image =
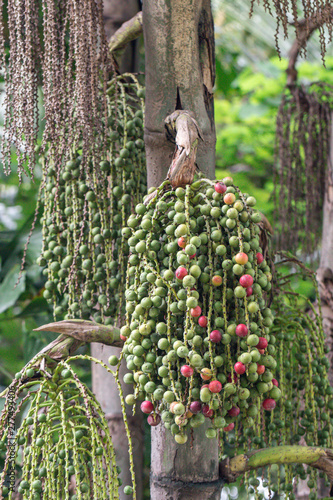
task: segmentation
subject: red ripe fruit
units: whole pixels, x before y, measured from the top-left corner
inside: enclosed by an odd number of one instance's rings
[[[222,194],[224,194],[226,192],[227,188],[227,186],[221,182],[216,182],[214,187],[216,192]]]
[[[253,294],[253,290],[252,287],[247,287],[246,290],[246,296],[248,297],[252,295]]]
[[[233,422],[231,423],[226,427],[225,426],[224,431],[229,432],[233,430],[235,425]]]
[[[203,405],[202,408],[202,412],[204,416],[208,418],[212,418],[214,413],[213,409],[211,409],[210,410],[209,405]]]
[[[245,288],[251,287],[253,283],[253,278],[251,275],[247,274],[246,274],[242,276],[241,277],[239,280],[240,285]]]
[[[240,375],[244,374],[246,370],[246,366],[241,362],[236,362],[234,366],[235,372]]]
[[[123,336],[125,335],[120,334],[120,339],[124,341],[128,340],[127,339],[127,337]]]
[[[222,389],[222,385],[220,381],[216,380],[209,382],[209,388],[210,392],[215,393],[217,393],[221,392]]]
[[[213,330],[210,334],[210,340],[214,343],[219,343],[221,341],[222,337],[222,335],[220,331],[218,330]]]
[[[181,368],[181,372],[184,377],[191,377],[193,375],[194,371],[192,367],[188,365],[183,365]]]
[[[240,408],[236,407],[238,406],[234,406],[228,411],[228,415],[232,417],[236,417],[238,416],[240,412]]]
[[[269,411],[273,410],[276,406],[276,401],[274,399],[268,398],[263,401],[262,406],[265,410]]]
[[[193,401],[190,405],[189,409],[191,413],[196,414],[197,414],[201,411],[202,407],[202,404],[198,401]]]
[[[259,265],[263,262],[264,258],[262,254],[258,252],[256,255],[257,262]]]
[[[258,375],[262,375],[265,371],[265,366],[263,365],[258,364],[257,367],[257,371]]]
[[[273,378],[272,381],[273,385],[277,387],[279,386],[279,384],[277,380]]]
[[[206,327],[208,322],[207,317],[205,316],[200,316],[198,322],[199,326],[204,327]]]
[[[187,243],[185,238],[184,237],[180,237],[178,240],[178,245],[179,247],[184,249]]]
[[[150,414],[147,419],[148,424],[153,427],[159,425],[160,421],[161,423],[161,418],[159,414]]]
[[[212,284],[215,286],[221,286],[222,284],[222,277],[218,275],[212,277]]]
[[[244,265],[248,262],[248,258],[247,254],[243,252],[240,252],[236,254],[235,259],[236,263],[240,265]]]
[[[187,269],[181,266],[179,267],[178,267],[175,273],[177,279],[181,280],[188,274]]]
[[[140,407],[142,412],[148,414],[149,414],[154,410],[154,406],[153,406],[152,402],[148,401],[143,401]]]
[[[258,349],[259,353],[263,355],[265,354],[265,349]]]
[[[267,339],[263,337],[259,337],[259,341],[256,347],[259,349],[263,349],[267,348],[268,344],[268,343]]]
[[[195,308],[191,308],[190,312],[192,317],[199,317],[201,314],[202,310],[201,310],[200,306],[196,306]]]
[[[248,333],[248,329],[246,325],[244,324],[238,324],[236,328],[236,335],[240,337],[246,337]]]
[[[196,253],[192,255],[191,254],[190,259],[194,259],[196,257]]]

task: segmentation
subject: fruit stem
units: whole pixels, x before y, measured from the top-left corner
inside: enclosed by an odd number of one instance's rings
[[[280,446],[256,450],[248,453],[236,456],[230,459],[226,459],[220,462],[220,477],[228,482],[234,482],[238,476],[248,471],[274,464],[292,464],[296,463],[309,465],[325,472],[332,482],[333,476],[333,450],[317,447],[298,446]]]

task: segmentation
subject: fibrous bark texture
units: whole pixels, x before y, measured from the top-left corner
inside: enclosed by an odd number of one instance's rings
[[[170,165],[173,152],[173,145],[165,140],[164,119],[177,109],[192,110],[202,132],[204,141],[198,145],[197,166],[209,176],[214,176],[215,160],[215,133],[212,89],[214,84],[215,76],[213,20],[211,11],[210,0],[173,0],[172,2],[151,0],[146,0],[143,4],[143,22],[146,64],[146,106],[145,139],[149,186],[158,186],[165,178]]]
[[[197,154],[197,165],[207,176],[213,178],[215,171],[215,134],[212,91],[215,77],[213,24],[210,0],[145,0],[143,4],[143,23],[146,65],[146,101],[145,140],[149,186],[159,186],[166,177],[174,152],[174,145],[166,139],[164,120],[176,110],[187,110],[192,112],[203,137],[203,141],[199,140]],[[219,500],[222,485],[219,480],[218,465],[218,448],[216,440],[207,440],[204,428],[196,430],[185,445],[177,445],[171,433],[162,426],[152,428],[151,483],[151,498],[155,500]]]
[[[215,440],[208,440],[205,435],[206,425],[196,430],[185,445],[177,445],[169,430],[162,425],[152,429],[152,440],[151,445],[152,449],[151,462],[151,499],[166,500],[219,500],[223,483],[219,480],[217,444]]]
[[[317,274],[317,279],[319,287],[319,291],[322,304],[322,310],[324,325],[324,329],[327,339],[327,343],[330,347],[330,351],[328,355],[330,360],[330,369],[329,374],[330,384],[333,385],[333,127],[331,127],[330,155],[327,175],[323,215],[323,224],[322,243],[320,265]]]

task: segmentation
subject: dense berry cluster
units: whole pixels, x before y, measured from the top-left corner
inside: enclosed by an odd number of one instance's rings
[[[57,498],[75,500],[93,498],[106,498],[115,500],[119,498],[118,488],[121,483],[113,446],[106,419],[99,404],[89,389],[81,382],[68,362],[60,362],[52,372],[37,373],[32,367],[28,367],[17,374],[9,389],[11,393],[0,416],[0,458],[4,466],[0,474],[0,486],[1,498],[15,498],[9,487],[8,478],[11,473],[11,461],[21,464],[16,474],[15,497],[19,494],[21,498],[35,500],[52,500]],[[10,419],[18,418],[23,417],[21,425],[14,436],[10,434],[8,423]],[[38,380],[30,380],[37,375]]]
[[[44,205],[43,226],[43,250],[38,262],[42,267],[46,266],[43,272],[47,277],[45,285],[44,297],[53,304],[55,316],[62,316],[66,311],[68,318],[80,317],[88,319],[94,310],[95,321],[103,321],[107,324],[113,322],[122,309],[122,301],[125,284],[127,247],[121,232],[129,215],[138,201],[146,191],[146,173],[143,136],[143,104],[144,90],[135,79],[130,84],[120,78],[110,83],[108,94],[108,117],[109,133],[105,140],[109,143],[107,158],[96,163],[91,161],[88,168],[81,169],[81,149],[74,149],[71,157],[59,172],[52,166],[52,162],[48,161],[44,174],[42,200]],[[52,155],[52,151],[46,153]]]
[[[273,374],[276,367],[275,352],[275,337],[269,334],[274,317],[266,304],[265,294],[270,291],[272,275],[260,247],[259,239],[261,214],[253,209],[256,200],[247,194],[242,194],[229,177],[214,184],[206,178],[174,191],[167,185],[162,187],[150,202],[138,204],[123,231],[130,249],[126,298],[127,322],[120,332],[126,340],[124,350],[127,366],[133,372],[125,375],[125,381],[134,384],[134,393],[128,396],[126,402],[133,405],[136,399],[143,399],[141,407],[151,425],[156,425],[162,420],[175,436],[177,443],[185,443],[187,439],[186,429],[200,426],[208,416],[213,424],[206,432],[207,437],[216,438],[217,429],[232,430],[237,422],[248,428],[258,425],[261,409],[273,410],[281,394]]]

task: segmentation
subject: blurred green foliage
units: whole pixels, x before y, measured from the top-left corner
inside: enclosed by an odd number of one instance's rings
[[[224,87],[218,85],[216,93],[218,97],[215,101],[215,114],[217,138],[216,151],[216,177],[220,178],[227,175],[231,175],[242,190],[250,193],[256,197],[258,207],[273,224],[274,205],[271,197],[274,187],[274,159],[276,115],[286,81],[286,74],[287,60],[274,57],[264,62],[259,63],[255,66],[247,66],[233,78],[226,93]],[[333,57],[326,57],[326,69],[319,60],[316,64],[301,60],[298,67],[299,82],[305,84],[315,81],[325,81],[333,84]],[[218,73],[218,82],[223,82],[223,60],[217,69]],[[227,79],[230,75],[229,68],[227,70]]]

